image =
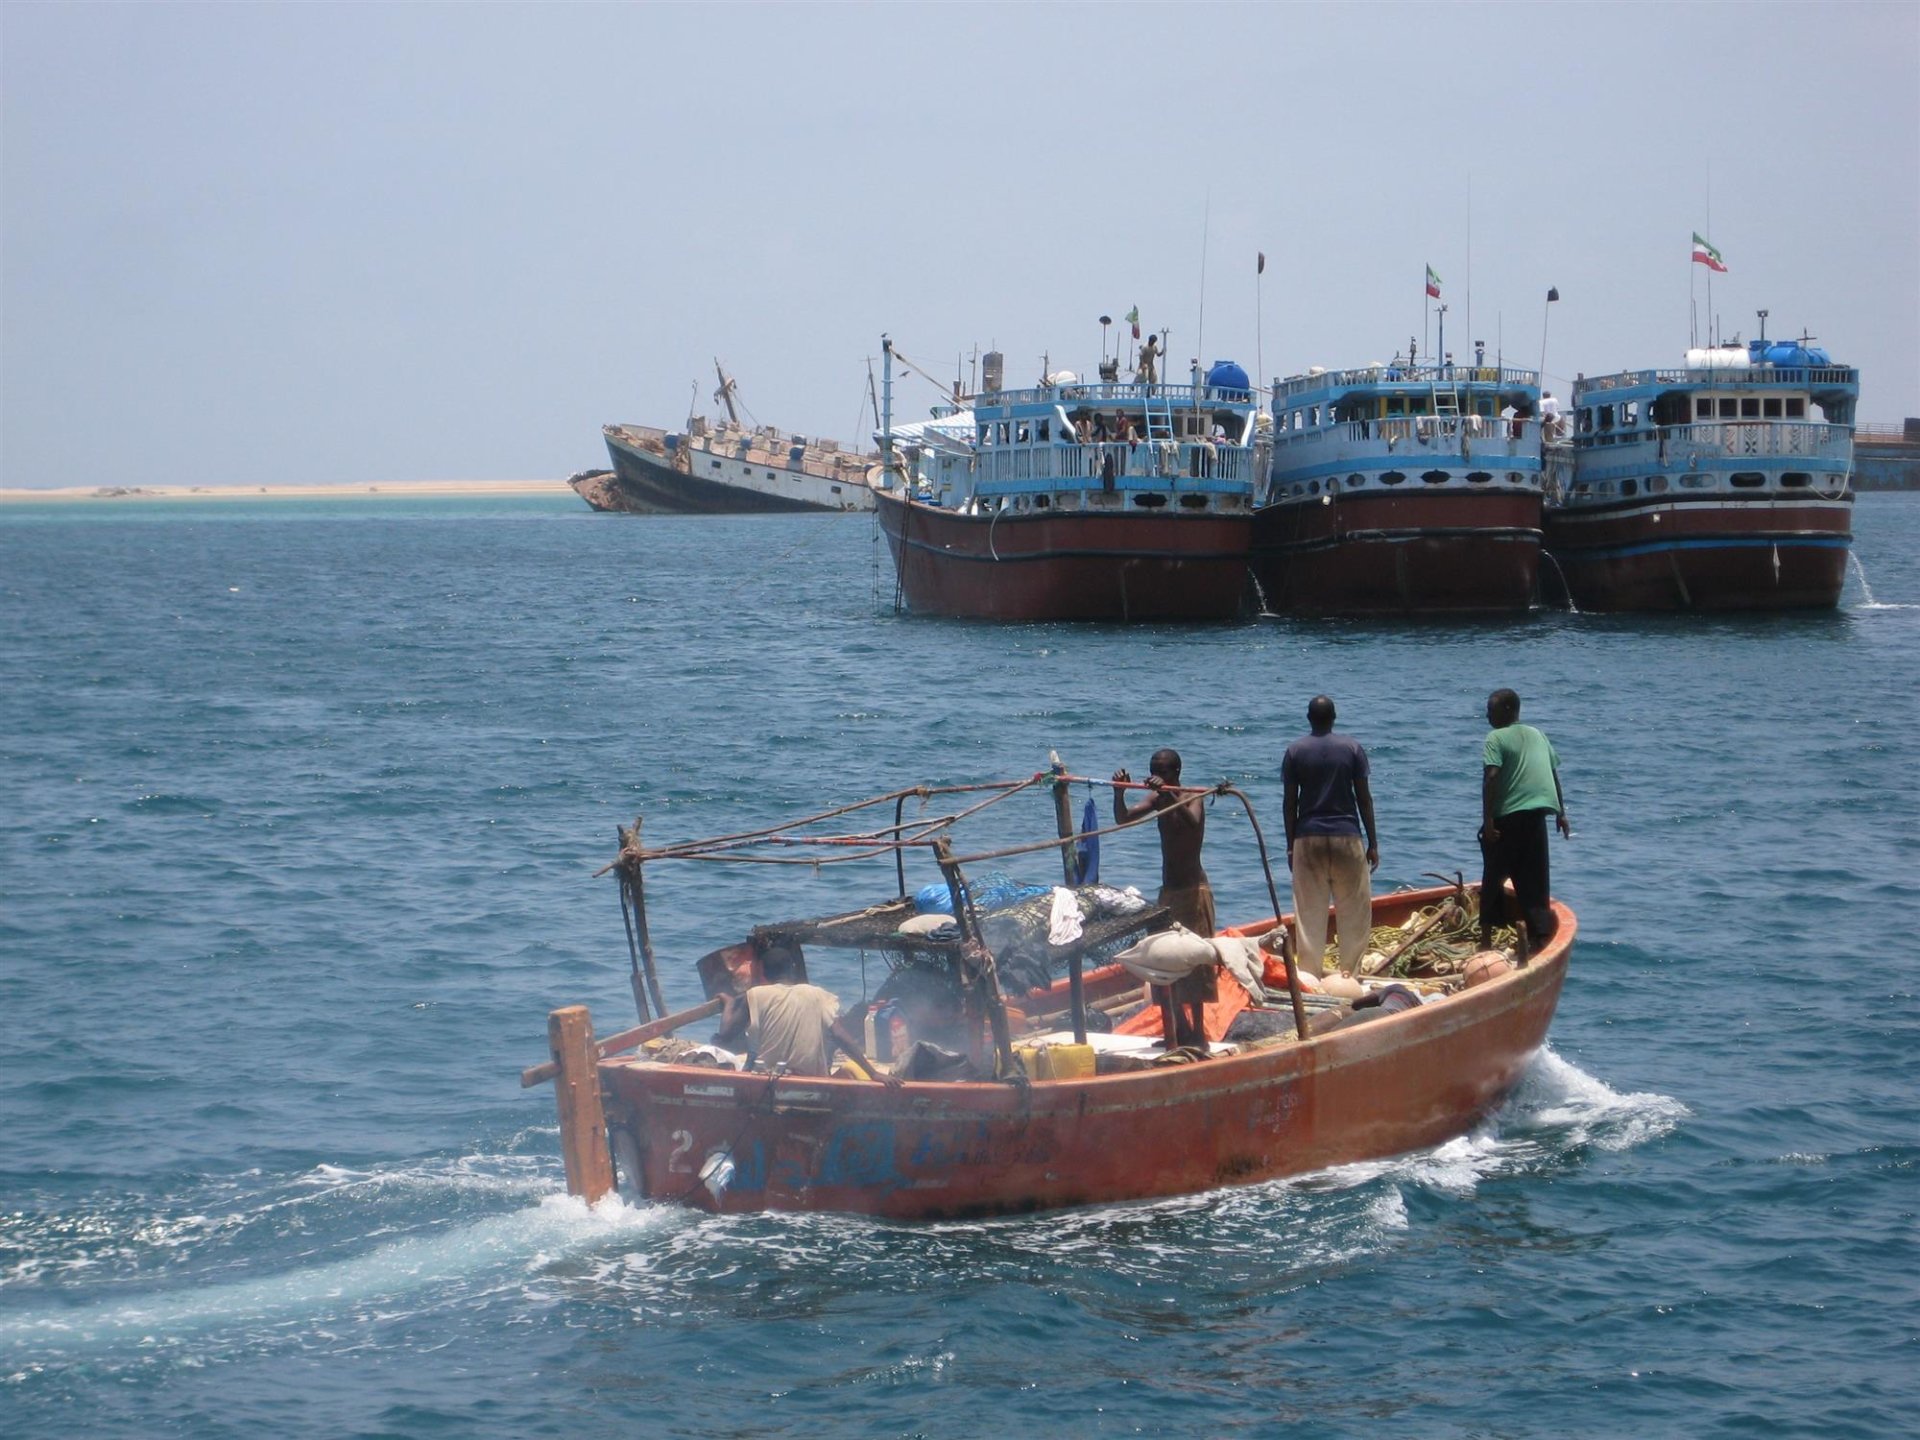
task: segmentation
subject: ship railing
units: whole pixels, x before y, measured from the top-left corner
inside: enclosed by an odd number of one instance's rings
[[[1756,366],[1650,369],[1582,379],[1576,387],[1581,397],[1595,392],[1656,386],[1696,385],[1735,386],[1744,383],[1813,389],[1858,388],[1858,368],[1839,366],[1779,366],[1764,364]]]
[[[1331,436],[1355,446],[1372,444],[1393,452],[1404,449],[1412,453],[1468,451],[1488,455],[1536,455],[1540,447],[1540,421],[1532,418],[1522,419],[1475,416],[1420,416],[1379,418],[1351,421],[1316,429],[1276,431],[1273,440],[1275,451],[1311,441],[1322,441]]]
[[[976,479],[986,485],[1035,480],[1103,481],[1110,460],[1115,481],[1137,480],[1164,481],[1181,478],[1251,483],[1256,470],[1252,448],[1204,442],[1144,441],[1136,443],[1114,442],[1074,445],[990,449],[981,453]]]
[[[1846,459],[1852,450],[1852,427],[1836,424],[1762,421],[1679,425],[1662,428],[1658,433],[1663,455],[1672,455],[1678,450],[1729,457],[1777,456]]]
[[[1020,407],[1053,405],[1139,407],[1143,410],[1150,398],[1158,406],[1200,408],[1223,407],[1251,408],[1256,401],[1251,389],[1233,389],[1206,385],[1151,383],[1135,381],[1101,382],[1078,382],[1016,391],[1002,391],[983,396],[976,406],[976,414],[984,420],[1002,410]]]
[[[1290,377],[1274,383],[1275,398],[1300,395],[1328,389],[1379,385],[1383,383],[1452,386],[1464,384],[1495,385],[1505,388],[1524,388],[1538,386],[1539,374],[1535,370],[1503,366],[1444,364],[1394,364],[1325,371],[1321,373]]]

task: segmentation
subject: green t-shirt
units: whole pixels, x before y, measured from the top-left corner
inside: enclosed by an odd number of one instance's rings
[[[1488,733],[1483,750],[1483,765],[1496,768],[1495,817],[1520,811],[1546,809],[1558,812],[1560,806],[1555,779],[1559,758],[1547,736],[1532,726],[1517,723]]]

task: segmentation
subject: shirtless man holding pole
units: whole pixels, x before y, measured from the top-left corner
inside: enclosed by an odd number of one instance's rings
[[[1151,756],[1147,798],[1130,807],[1125,794],[1132,777],[1124,767],[1113,775],[1113,811],[1116,823],[1127,823],[1157,813],[1162,857],[1162,883],[1157,902],[1169,909],[1172,920],[1209,939],[1217,929],[1214,899],[1201,860],[1205,823],[1205,791],[1180,792],[1181,758],[1176,750],[1162,748]],[[1174,1045],[1207,1047],[1203,1007],[1218,997],[1214,965],[1204,965],[1170,987],[1154,987],[1157,995],[1171,1005],[1174,1021]]]

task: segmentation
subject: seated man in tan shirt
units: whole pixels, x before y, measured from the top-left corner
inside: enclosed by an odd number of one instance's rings
[[[900,1084],[896,1077],[880,1072],[864,1055],[856,1038],[839,1022],[840,1004],[833,992],[803,981],[800,961],[789,951],[775,949],[766,954],[761,965],[767,983],[750,987],[743,996],[723,995],[723,1019],[715,1043],[737,1043],[743,1033],[747,1044],[747,1067],[803,1076],[828,1076],[835,1044],[847,1053],[863,1070],[890,1085]]]

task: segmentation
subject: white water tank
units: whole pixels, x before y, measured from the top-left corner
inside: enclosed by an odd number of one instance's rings
[[[1708,348],[1690,348],[1686,353],[1686,368],[1696,370],[1712,370],[1721,371],[1750,369],[1749,352],[1745,346],[1723,346]]]

